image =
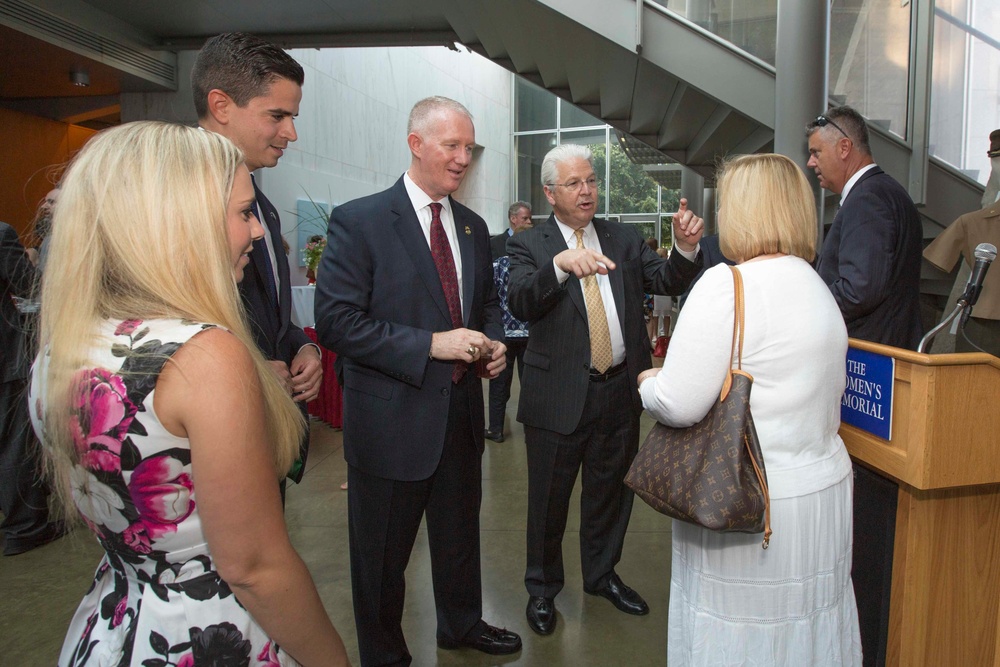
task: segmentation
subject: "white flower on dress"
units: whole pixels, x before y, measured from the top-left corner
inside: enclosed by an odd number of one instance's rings
[[[129,526],[129,522],[120,511],[125,507],[123,500],[113,489],[99,481],[94,475],[80,466],[74,466],[70,473],[73,499],[80,512],[91,522],[96,525],[102,525],[114,533],[121,533]]]

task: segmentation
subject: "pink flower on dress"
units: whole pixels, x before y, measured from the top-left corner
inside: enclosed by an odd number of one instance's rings
[[[130,319],[122,322],[116,327],[114,335],[118,336],[123,335],[130,335],[135,332],[138,327],[142,324],[143,320],[139,319]]]
[[[128,598],[126,594],[118,603],[115,607],[111,625],[112,628],[117,627],[121,624],[127,609]]]
[[[70,425],[80,462],[85,468],[114,472],[120,471],[120,452],[122,443],[135,416],[137,409],[127,396],[125,385],[119,377],[104,368],[79,371],[74,379]]]
[[[151,541],[145,526],[140,520],[128,526],[123,533],[123,539],[126,545],[134,551],[143,554],[148,554],[152,552]]]
[[[268,641],[257,656],[258,663],[267,667],[280,667],[280,663],[278,655],[278,646],[272,641]]]
[[[176,525],[188,517],[192,512],[195,506],[192,496],[193,486],[190,476],[184,472],[184,465],[178,460],[168,456],[155,456],[143,460],[135,467],[128,484],[130,495],[148,539],[155,539],[165,534],[176,530]]]
[[[176,667],[195,667],[193,653],[188,653],[178,658],[180,659],[176,662]]]

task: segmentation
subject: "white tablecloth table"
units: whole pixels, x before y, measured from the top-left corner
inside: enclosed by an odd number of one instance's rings
[[[291,316],[293,323],[302,328],[314,326],[315,322],[314,312],[315,294],[315,286],[311,285],[304,286],[291,286],[292,302],[292,311]]]

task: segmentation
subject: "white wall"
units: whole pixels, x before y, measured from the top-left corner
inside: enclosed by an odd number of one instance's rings
[[[407,116],[415,101],[431,95],[445,95],[467,105],[475,120],[477,143],[482,146],[455,197],[481,215],[495,233],[506,227],[506,212],[510,190],[511,74],[490,61],[464,50],[455,51],[442,47],[409,48],[300,49],[289,52],[306,69],[300,113],[296,123],[299,138],[285,153],[276,169],[265,170],[258,177],[265,192],[281,213],[287,239],[294,249],[298,235],[292,232],[296,200],[307,195],[313,200],[336,204],[389,188],[409,166],[410,156],[405,141]],[[293,282],[304,282],[304,270],[293,270]]]
[[[296,200],[309,197],[315,201],[337,204],[390,187],[409,166],[410,157],[406,144],[406,121],[413,103],[430,95],[444,95],[463,103],[474,116],[477,143],[481,146],[456,198],[481,215],[495,234],[507,227],[506,210],[510,202],[511,98],[511,73],[462,47],[457,52],[444,47],[415,47],[411,48],[299,49],[288,52],[306,69],[303,96],[296,125],[299,139],[288,148],[277,167],[257,172],[258,183],[281,214],[282,227],[293,254],[297,253]],[[196,123],[188,76],[196,52],[183,52],[178,59],[180,86],[178,92],[122,95],[122,120],[155,119]],[[292,284],[304,284],[305,278],[297,256],[291,256]]]

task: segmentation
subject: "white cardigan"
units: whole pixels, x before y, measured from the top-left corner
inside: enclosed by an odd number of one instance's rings
[[[847,337],[845,324],[831,292],[808,263],[797,257],[786,256],[740,264],[745,296],[745,336],[742,368],[754,378],[751,396],[751,409],[763,454],[772,499],[800,496],[821,490],[843,479],[851,470],[850,458],[837,432],[840,424],[840,401],[845,389]],[[643,382],[640,391],[645,409],[658,421],[678,428],[697,423],[717,400],[729,365],[735,303],[732,276],[728,266],[720,265],[707,270],[690,294],[676,325],[661,373]]]

